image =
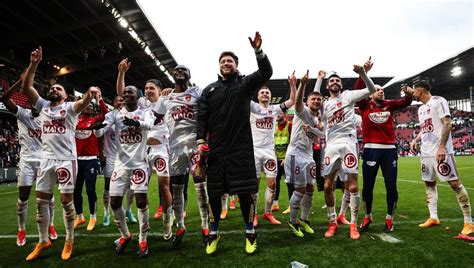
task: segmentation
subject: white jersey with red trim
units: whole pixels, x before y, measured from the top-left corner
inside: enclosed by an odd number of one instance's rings
[[[275,131],[276,119],[277,115],[282,112],[280,104],[272,105],[267,106],[269,107],[264,107],[257,103],[251,100],[250,107],[250,121],[253,141],[254,149],[274,149],[274,135]]]
[[[326,130],[326,140],[327,144],[338,142],[357,142],[356,128],[354,124],[356,121],[354,118],[355,113],[354,108],[356,102],[367,97],[371,94],[368,89],[364,89],[360,90],[345,90],[337,97],[332,97],[325,101],[324,106],[323,118]]]
[[[443,97],[437,96],[432,96],[430,100],[425,104],[420,106],[418,110],[418,115],[420,123],[420,128],[422,132],[421,141],[421,156],[427,157],[428,156],[434,157],[437,153],[440,143],[441,135],[443,126],[442,119],[447,116],[450,117],[450,110],[447,101]],[[450,132],[446,145],[446,154],[454,154],[451,133]]]
[[[104,156],[108,159],[115,159],[116,154],[118,145],[118,140],[116,139],[115,130],[115,126],[111,126],[103,135],[104,135],[103,144],[103,150]],[[115,110],[107,113],[104,120],[111,117],[115,117],[117,113],[117,110]]]
[[[125,107],[118,111],[113,111],[110,116],[106,116],[104,122],[107,126],[94,132],[97,136],[101,136],[113,126],[115,127],[117,149],[115,165],[115,169],[133,169],[142,168],[147,165],[146,145],[148,132],[154,125],[155,117],[153,113],[150,109],[145,109],[139,106],[135,111],[128,112]],[[123,124],[123,118],[130,118],[140,122],[140,127],[130,127]]]
[[[43,150],[42,159],[67,160],[77,160],[77,155],[75,137],[75,129],[78,121],[79,113],[76,113],[73,108],[75,102],[65,102],[56,106],[51,106],[51,102],[40,97],[35,106],[41,112],[39,117],[41,122]]]
[[[292,128],[290,140],[287,151],[286,155],[304,155],[304,157],[313,157],[313,142],[319,139],[318,135],[311,131],[310,132],[310,128],[316,129],[319,122],[318,118],[311,114],[310,108],[304,106],[304,110],[300,113],[295,112]]]
[[[160,97],[160,105],[158,105],[157,113],[165,115],[164,119],[170,131],[170,146],[171,150],[181,147],[185,147],[192,148],[196,147],[197,114],[199,105],[198,102],[203,90],[196,86],[187,88],[184,92],[176,93],[178,92],[173,92],[166,96]]]
[[[146,109],[147,108],[151,109],[155,117],[155,121],[153,126],[151,130],[150,130],[148,134],[148,138],[154,138],[159,140],[163,144],[169,144],[170,134],[169,129],[164,120],[161,116],[158,116],[163,96],[161,97],[155,102],[151,102],[144,97],[140,97],[139,102],[139,106]]]
[[[43,148],[41,137],[42,132],[41,129],[41,122],[39,117],[33,117],[31,110],[27,109],[17,106],[17,113],[14,115],[17,117],[18,127],[18,133],[19,143],[21,147],[21,151],[20,155],[22,160],[36,160],[41,159]]]

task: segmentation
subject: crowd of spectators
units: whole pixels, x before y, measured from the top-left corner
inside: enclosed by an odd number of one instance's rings
[[[18,130],[16,123],[16,119],[10,115],[11,119],[5,118],[0,118],[0,167],[16,167],[19,161],[20,148],[17,134]]]

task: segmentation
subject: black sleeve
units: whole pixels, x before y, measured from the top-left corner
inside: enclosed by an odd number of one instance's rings
[[[208,131],[207,127],[208,117],[209,119],[208,100],[209,90],[212,86],[207,86],[203,91],[200,97],[198,102],[197,125],[197,134],[196,139],[198,140],[202,139],[206,139]]]
[[[273,73],[273,70],[270,62],[267,55],[266,55],[261,59],[257,59],[257,61],[259,69],[253,73],[244,77],[244,82],[246,90],[249,90],[249,94],[253,94],[255,90],[261,88],[271,77]]]

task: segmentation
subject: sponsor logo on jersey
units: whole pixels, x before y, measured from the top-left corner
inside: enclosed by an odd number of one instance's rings
[[[448,164],[444,162],[443,162],[439,164],[438,165],[437,169],[440,175],[444,176],[448,176],[451,172],[451,166]]]
[[[121,131],[119,139],[121,144],[133,144],[142,142],[142,135],[140,130],[136,130],[132,129],[133,130],[125,131]]]
[[[54,119],[50,121],[45,121],[43,125],[43,134],[64,134],[66,131],[65,123],[65,119],[63,118],[59,119]]]
[[[375,112],[369,113],[368,118],[369,116],[370,121],[377,124],[382,124],[386,122],[389,118],[391,113],[389,112],[391,111],[385,111],[383,112]]]
[[[166,166],[166,162],[163,158],[159,157],[155,159],[154,164],[155,167],[158,172],[160,172],[164,171],[167,165]]]
[[[41,135],[42,133],[41,129],[28,129],[28,136],[32,138],[34,138],[41,139]]]
[[[264,165],[267,170],[271,172],[275,171],[277,167],[277,166],[276,162],[272,159],[271,159],[267,161],[266,161],[265,165]]]
[[[263,117],[265,118],[256,119],[256,127],[260,129],[273,129],[273,117]]]
[[[57,176],[59,184],[63,184],[67,183],[70,179],[71,178],[71,174],[69,170],[65,168],[58,168],[56,171]]]
[[[347,166],[345,167],[351,168],[355,167],[357,164],[357,157],[353,154],[351,153],[349,153],[345,155],[344,160],[344,164]]]
[[[193,120],[194,118],[194,113],[193,106],[191,105],[181,105],[183,106],[175,107],[171,112],[171,116],[175,121],[179,121],[184,119],[189,120]]]
[[[85,139],[89,138],[92,134],[92,131],[90,130],[76,130],[75,133],[75,137],[78,139]]]
[[[343,121],[345,117],[344,109],[341,109],[337,111],[329,118],[328,123],[328,127],[331,128],[337,124]]]
[[[429,119],[425,119],[425,121],[421,124],[420,128],[421,127],[423,133],[433,132],[434,130],[433,121],[432,123],[432,118],[427,118]]]
[[[145,173],[142,169],[137,169],[133,171],[132,176],[132,182],[135,184],[140,184],[144,182],[146,178]]]

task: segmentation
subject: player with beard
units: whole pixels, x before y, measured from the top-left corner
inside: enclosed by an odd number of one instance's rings
[[[415,153],[417,148],[417,144],[421,139],[421,164],[422,178],[425,183],[428,207],[430,216],[425,222],[418,226],[424,228],[435,226],[440,224],[437,211],[438,197],[436,182],[436,177],[441,181],[447,181],[455,193],[464,217],[464,226],[461,232],[462,235],[468,235],[474,232],[474,226],[472,223],[471,208],[468,194],[465,188],[460,181],[454,156],[454,152],[451,134],[451,117],[449,107],[447,102],[443,97],[431,95],[431,87],[429,83],[425,81],[420,81],[414,85],[414,89],[408,88],[409,91],[413,91],[413,96],[424,104],[418,108],[418,115],[420,123],[420,132],[416,139],[411,142],[410,147]]]
[[[100,113],[96,116],[93,103],[89,103],[88,105],[79,117],[75,133],[75,137],[78,159],[78,172],[74,192],[74,204],[77,215],[74,226],[75,229],[86,222],[83,213],[83,205],[82,190],[85,182],[88,200],[90,216],[89,223],[87,227],[88,232],[94,230],[96,223],[97,197],[96,186],[97,174],[99,170],[99,164],[98,160],[99,150],[99,142],[97,137],[93,135],[92,128],[95,124],[102,122],[105,118],[105,114],[109,111],[99,91],[96,95],[96,99],[99,105]]]
[[[7,90],[5,90],[2,96],[2,100],[9,111],[15,114],[17,118],[19,143],[21,147],[20,156],[20,162],[18,168],[18,181],[19,195],[16,208],[17,212],[18,228],[16,245],[20,247],[26,245],[26,225],[28,205],[28,199],[30,195],[32,184],[36,179],[40,164],[43,147],[41,139],[41,124],[38,111],[34,107],[27,109],[17,105],[11,98],[14,93],[20,88],[23,77],[19,77],[21,78]],[[58,237],[53,223],[54,219],[54,195],[49,201],[50,224],[48,228],[49,238],[55,241]]]
[[[322,175],[325,177],[324,186],[325,199],[329,224],[324,237],[333,237],[337,229],[337,223],[335,207],[335,195],[333,189],[333,184],[337,175],[341,171],[347,174],[347,181],[350,194],[351,221],[350,228],[350,235],[351,239],[355,240],[359,239],[360,235],[357,229],[357,217],[359,208],[360,198],[357,181],[358,179],[358,144],[355,124],[354,123],[354,107],[356,102],[366,98],[375,91],[375,87],[371,79],[367,77],[363,67],[358,65],[354,65],[354,71],[359,74],[364,81],[368,88],[360,90],[347,90],[342,92],[342,83],[341,79],[337,74],[333,74],[328,77],[327,88],[330,94],[330,98],[324,103],[323,117],[324,125],[326,129],[326,145],[323,163],[324,165]],[[345,180],[346,176],[340,178]]]
[[[323,126],[319,118],[319,114],[322,103],[322,95],[318,92],[310,92],[307,97],[306,107],[303,102],[303,97],[306,85],[309,81],[309,71],[300,79],[300,84],[296,93],[295,113],[292,130],[290,143],[285,158],[285,172],[286,182],[294,184],[294,190],[290,200],[290,218],[288,225],[292,233],[297,237],[304,237],[301,227],[307,233],[314,234],[314,230],[310,227],[309,216],[312,205],[315,178],[316,174],[316,165],[313,158],[313,150],[312,148],[313,140],[325,134],[321,131]],[[298,219],[298,213],[301,206],[301,215]]]
[[[238,57],[232,52],[228,51],[222,52],[219,57],[220,75],[217,81],[209,85],[205,88],[199,101],[199,107],[197,121],[197,137],[198,151],[201,153],[207,138],[209,149],[207,165],[207,186],[209,195],[210,213],[210,223],[211,231],[206,249],[207,254],[214,254],[221,237],[218,232],[219,216],[221,212],[221,197],[226,193],[239,195],[240,205],[245,224],[246,234],[246,253],[251,254],[257,250],[256,236],[253,224],[255,209],[252,195],[258,191],[250,119],[250,103],[253,93],[262,87],[270,78],[273,72],[270,62],[261,48],[262,40],[260,34],[256,32],[254,39],[248,38],[255,52],[259,69],[255,72],[246,76],[241,75],[237,69],[238,63]]]
[[[43,150],[36,186],[36,194],[37,212],[36,217],[39,233],[39,242],[31,253],[27,256],[26,260],[30,261],[38,258],[41,252],[51,247],[51,243],[48,237],[48,229],[50,218],[49,203],[53,195],[53,188],[58,182],[63,210],[63,216],[66,232],[66,238],[61,257],[64,261],[70,259],[73,249],[75,211],[73,201],[73,194],[77,171],[77,154],[74,133],[80,113],[85,109],[92,99],[100,90],[95,87],[90,87],[81,100],[74,102],[66,102],[67,94],[63,86],[59,84],[52,85],[48,93],[48,100],[43,99],[33,87],[33,83],[36,70],[42,58],[42,48],[40,47],[31,53],[29,66],[26,72],[22,86],[29,97],[30,101],[40,113],[39,117],[41,121]]]
[[[113,116],[106,117],[103,124],[96,127],[94,133],[98,136],[100,136],[114,125],[115,131],[119,138],[117,152],[117,156],[110,184],[111,206],[114,212],[115,222],[122,236],[114,242],[116,246],[115,251],[117,255],[123,254],[132,237],[125,220],[125,215],[122,206],[123,195],[129,184],[134,192],[138,209],[139,231],[139,247],[138,254],[140,258],[148,257],[148,249],[147,236],[149,229],[149,215],[147,195],[149,178],[148,173],[148,163],[146,158],[147,142],[147,136],[149,131],[154,127],[155,117],[150,109],[138,106],[138,89],[133,86],[126,86],[123,92],[124,107],[119,111],[114,111]]]
[[[294,104],[296,87],[290,83],[290,94],[289,99],[280,104],[270,105],[271,97],[271,92],[269,88],[265,86],[259,89],[257,96],[258,103],[251,101],[250,108],[250,121],[252,133],[256,170],[257,181],[260,182],[260,173],[264,172],[266,176],[265,202],[265,206],[263,215],[263,219],[268,221],[274,225],[279,225],[282,223],[276,219],[272,213],[272,205],[275,194],[277,169],[277,163],[274,148],[274,137],[276,118],[277,115],[284,112]],[[258,199],[258,192],[253,195],[255,205],[254,228],[258,223],[258,213],[257,209]],[[294,77],[294,71],[292,76]]]
[[[393,216],[398,197],[397,186],[397,162],[398,156],[395,144],[395,127],[393,117],[393,111],[404,108],[410,105],[412,101],[412,93],[404,88],[405,97],[394,100],[385,100],[384,89],[376,84],[376,92],[371,95],[370,98],[364,99],[357,103],[361,113],[362,119],[363,142],[364,146],[363,153],[363,184],[362,197],[365,210],[365,214],[363,222],[359,228],[363,231],[367,231],[372,221],[372,211],[373,191],[379,167],[381,168],[385,183],[386,193],[387,212],[384,231],[388,233],[393,231]],[[364,66],[365,72],[367,72],[371,69],[373,64],[370,57]],[[363,81],[359,78],[356,83],[355,89],[359,89],[364,87]]]
[[[170,132],[170,171],[173,194],[173,208],[176,219],[178,225],[178,229],[173,240],[173,247],[177,247],[182,243],[186,230],[184,222],[185,201],[183,194],[186,174],[197,157],[196,133],[197,123],[198,102],[203,90],[196,86],[189,86],[189,82],[191,77],[190,71],[185,65],[179,65],[174,68],[173,78],[175,82],[175,88],[166,96],[160,97],[160,105],[157,112],[166,116],[164,118]],[[201,221],[201,226],[203,239],[203,243],[207,244],[207,237],[209,233],[208,220],[208,200],[206,183],[204,178],[193,177],[198,203]]]
[[[150,166],[150,177],[152,170],[156,172],[158,179],[158,183],[162,201],[165,209],[165,214],[163,218],[163,238],[168,241],[172,236],[172,213],[171,204],[172,198],[169,186],[170,185],[169,166],[169,130],[164,120],[162,115],[158,114],[160,104],[162,85],[160,81],[155,79],[149,79],[145,85],[145,97],[139,98],[138,105],[143,108],[150,108],[156,118],[152,128],[148,133],[146,143],[148,147],[147,151],[149,155],[147,159]],[[124,80],[126,71],[130,68],[131,64],[128,59],[124,59],[119,63],[118,68],[119,72],[117,80],[117,92],[119,96],[124,95],[125,84]]]

